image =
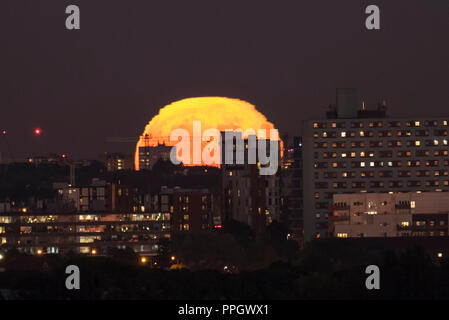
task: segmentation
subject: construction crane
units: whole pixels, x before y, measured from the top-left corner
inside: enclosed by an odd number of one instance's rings
[[[136,143],[141,139],[143,139],[145,148],[146,147],[151,146],[150,142],[151,140],[155,140],[159,142],[162,141],[170,141],[170,137],[168,136],[154,136],[146,134],[138,137],[107,137],[106,140],[107,142],[122,143]]]

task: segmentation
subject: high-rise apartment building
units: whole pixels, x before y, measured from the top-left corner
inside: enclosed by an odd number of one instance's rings
[[[256,233],[264,233],[266,226],[274,220],[279,220],[280,216],[280,172],[278,169],[274,175],[260,175],[260,168],[265,165],[260,164],[259,144],[252,146],[250,142],[252,138],[257,141],[256,137],[250,137],[243,139],[240,133],[236,133],[236,137],[230,137],[226,138],[223,132],[222,137],[222,149],[221,181],[223,205],[223,221],[231,219],[248,224]],[[232,154],[232,163],[226,164],[225,150],[228,143]],[[238,138],[241,143],[241,147],[243,152],[242,163],[237,164]],[[280,142],[276,141],[278,151],[276,155],[278,168],[280,165]],[[271,152],[270,147],[270,139],[265,141],[268,150],[264,153],[267,155]],[[248,163],[252,153],[254,157],[255,163]]]
[[[281,214],[280,221],[288,225],[289,230],[292,231],[291,238],[302,244],[303,240],[303,213],[302,180],[302,137],[298,136],[295,136],[284,149],[284,156],[282,160],[280,177],[281,209]],[[284,143],[286,143],[288,139],[284,139]]]
[[[449,191],[448,123],[449,118],[433,117],[416,117],[386,118],[386,106],[382,104],[375,110],[365,110],[363,104],[360,111],[354,103],[357,99],[355,90],[337,90],[337,106],[328,111],[326,119],[302,121],[303,141],[304,206],[305,240],[331,235],[327,218],[333,213],[329,208],[334,194],[343,193],[357,193],[370,192],[377,193],[421,191]]]

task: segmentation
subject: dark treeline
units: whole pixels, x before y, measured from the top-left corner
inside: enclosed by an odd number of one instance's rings
[[[295,260],[288,262],[280,260],[263,269],[247,271],[242,270],[238,273],[228,274],[215,270],[173,270],[159,269],[140,264],[131,252],[116,253],[110,257],[62,256],[30,257],[46,263],[41,270],[22,270],[12,268],[0,273],[0,290],[8,289],[8,297],[19,299],[393,299],[430,299],[449,298],[449,261],[435,263],[424,249],[415,246],[401,251],[367,248],[359,246],[348,247],[348,242],[335,241],[318,241],[308,244]],[[65,287],[65,267],[70,264],[77,265],[81,271],[81,289],[69,291]],[[367,290],[365,286],[365,267],[374,263],[380,267],[381,290]],[[18,258],[17,254],[4,259],[3,265]]]

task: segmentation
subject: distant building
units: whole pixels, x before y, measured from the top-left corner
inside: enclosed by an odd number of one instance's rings
[[[161,144],[157,146],[147,146],[139,147],[139,170],[147,170],[152,169],[153,165],[160,159],[165,160],[170,160],[170,153],[173,147]]]
[[[110,172],[122,170],[133,170],[134,168],[133,159],[130,155],[126,155],[121,153],[105,153],[104,158],[105,164],[108,172]]]
[[[110,188],[110,184],[105,181],[95,178],[90,183],[79,185],[74,187],[66,183],[53,183],[53,187],[57,194],[51,201],[47,201],[44,206],[41,206],[40,211],[56,212],[99,212],[107,210],[110,210],[110,205],[108,199],[108,191]]]
[[[136,253],[152,255],[157,254],[159,238],[170,238],[170,213],[116,213],[112,212],[80,213],[26,213],[14,212],[0,213],[0,243],[16,246],[22,251],[33,254],[50,253],[66,253],[70,251],[89,254],[105,254],[109,248],[117,248],[131,247]]]
[[[257,144],[255,150],[250,147],[248,143],[249,139],[243,139],[244,157],[244,164],[237,164],[236,159],[237,141],[233,138],[233,164],[226,164],[224,152],[222,152],[222,161],[221,170],[222,172],[223,216],[224,221],[231,219],[248,224],[256,233],[263,233],[267,225],[273,221],[280,219],[280,172],[279,169],[275,175],[260,175],[259,170],[261,165],[259,161]],[[249,164],[249,154],[254,151],[256,155],[256,164]],[[225,150],[226,139],[222,138],[222,150]],[[279,142],[277,142],[279,151],[278,158],[278,164],[280,167],[280,153]],[[269,140],[267,140],[267,146],[269,149]]]
[[[292,144],[288,144],[284,149],[284,156],[282,160],[280,180],[281,204],[281,222],[285,223],[292,232],[291,239],[297,240],[301,245],[303,242],[303,213],[302,166],[302,139],[299,135],[292,138]],[[283,141],[286,143],[287,139]]]
[[[26,157],[26,162],[33,164],[37,166],[43,164],[52,164],[63,165],[67,165],[69,164],[68,159],[66,154],[62,154],[60,155],[53,153],[46,156],[31,156],[27,158]]]
[[[54,253],[66,253],[70,251],[89,254],[105,254],[109,248],[120,248],[129,247],[139,254],[148,255],[156,255],[158,250],[158,243],[161,238],[169,238],[171,227],[171,212],[153,211],[147,211],[142,207],[138,205],[139,198],[136,191],[133,187],[107,183],[95,178],[89,185],[84,185],[74,188],[68,185],[61,184],[53,184],[57,194],[54,200],[48,203],[46,207],[31,211],[26,208],[12,210],[8,203],[0,203],[0,242],[16,246],[22,251],[33,254]],[[137,198],[137,202],[132,201]]]
[[[448,124],[449,118],[421,117],[386,118],[385,102],[375,110],[358,109],[356,90],[337,90],[337,105],[328,112],[326,119],[302,121],[304,192],[304,234],[306,240],[333,235],[329,227],[328,218],[333,212],[327,208],[332,204],[333,194],[369,192],[373,193],[429,191],[449,191],[449,161]]]
[[[48,201],[47,206],[47,210],[51,212],[77,212],[81,210],[80,203],[80,189],[73,187],[69,184],[64,182],[60,183],[55,182],[53,185],[53,189],[56,190],[56,195],[53,200]]]
[[[202,231],[210,231],[213,227],[212,207],[214,200],[208,189],[185,189],[177,187],[171,188],[162,187],[159,194],[156,202],[160,208],[168,208],[172,216],[172,229],[174,232],[185,231],[197,232]]]
[[[333,199],[333,204],[330,208],[334,214],[328,218],[333,224],[332,229],[335,237],[343,238],[364,237],[443,237],[448,235],[449,193],[443,192],[428,192],[422,193],[410,192],[408,193],[396,193],[392,194],[384,193],[334,194]]]

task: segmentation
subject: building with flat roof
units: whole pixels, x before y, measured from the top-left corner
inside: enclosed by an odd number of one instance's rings
[[[303,242],[303,219],[302,174],[302,139],[299,135],[292,138],[292,144],[288,144],[284,149],[284,156],[282,160],[282,164],[280,170],[280,191],[281,197],[280,201],[281,205],[281,214],[280,221],[286,224],[291,232],[291,238],[298,241],[301,246]],[[289,139],[284,139],[285,144]]]
[[[222,151],[221,178],[221,184],[223,204],[223,221],[231,220],[235,220],[249,225],[254,232],[258,234],[264,233],[267,225],[274,220],[279,221],[281,204],[280,201],[280,170],[278,170],[281,164],[280,159],[280,142],[267,139],[265,141],[267,148],[265,155],[269,156],[271,143],[277,144],[277,154],[273,155],[277,160],[277,169],[275,174],[271,175],[261,175],[260,170],[264,165],[260,164],[259,144],[252,145],[250,140],[259,141],[254,135],[243,139],[241,133],[235,133],[235,137],[230,137],[226,138],[222,132],[221,150],[226,150],[226,145],[232,152],[232,160],[227,163],[225,153]],[[237,152],[240,147],[243,152],[241,164],[237,162]],[[253,156],[254,164],[248,160]],[[266,164],[265,167],[267,167],[272,164]]]
[[[333,194],[370,192],[374,193],[430,191],[449,191],[448,125],[449,117],[420,117],[386,118],[386,105],[379,105],[378,109],[370,112],[362,106],[362,110],[355,110],[352,98],[337,98],[340,104],[350,100],[350,107],[339,105],[328,114],[326,119],[302,121],[303,152],[304,220],[304,232],[306,240],[333,235],[329,229],[328,217],[333,213],[327,208],[332,204]],[[354,94],[352,90],[343,94]]]
[[[165,161],[170,160],[170,153],[173,147],[161,144],[157,146],[147,146],[139,147],[139,170],[148,170],[152,168],[156,162],[160,159]]]
[[[329,217],[330,229],[335,237],[343,238],[364,237],[421,237],[448,236],[449,192],[409,192],[407,193],[369,193],[347,194],[334,194],[333,199],[333,204],[329,209],[333,210],[333,215]]]
[[[49,213],[0,212],[0,244],[7,244],[16,246],[22,251],[33,254],[50,253],[66,253],[70,251],[78,253],[106,253],[109,248],[118,247],[129,247],[141,254],[153,255],[157,253],[159,239],[163,237],[170,237],[170,213],[157,212],[151,213],[140,213],[92,212],[81,213],[77,212]]]
[[[132,156],[130,155],[119,153],[105,153],[102,157],[108,172],[118,171],[121,170],[133,170],[134,168],[134,160]]]

